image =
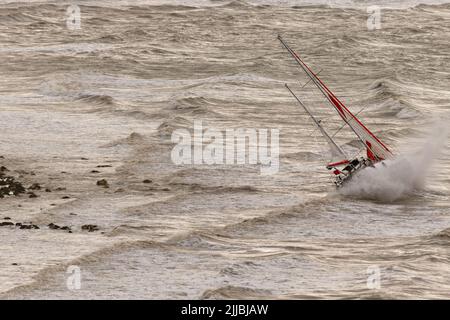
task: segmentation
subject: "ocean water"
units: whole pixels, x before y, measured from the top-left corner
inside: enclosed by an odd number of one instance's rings
[[[27,187],[36,182],[42,186],[34,199],[25,194],[0,199],[0,218],[17,223],[31,222],[40,228],[31,230],[0,226],[0,299],[66,298],[187,299],[271,299],[450,298],[450,201],[449,194],[450,154],[447,134],[450,103],[449,5],[442,1],[355,1],[238,0],[78,1],[80,12],[79,30],[67,23],[69,2],[23,1],[0,1],[0,164]],[[362,121],[393,149],[397,157],[386,169],[367,171],[341,192],[337,192],[325,167],[327,159],[326,143],[283,85],[288,82],[332,132],[342,124],[312,87],[302,73],[277,40],[278,33],[295,49],[352,111],[358,112]],[[259,165],[177,165],[170,159],[174,144],[170,138],[175,129],[192,129],[195,121],[219,130],[246,128],[279,129],[279,173],[262,176]],[[367,7],[375,5],[381,9],[380,29],[369,30]],[[338,139],[348,150],[356,151],[354,136],[342,129]],[[49,229],[49,223],[70,227],[72,232]],[[98,225],[99,230],[91,232],[81,229],[86,224]],[[109,189],[96,185],[99,179],[107,179]]]

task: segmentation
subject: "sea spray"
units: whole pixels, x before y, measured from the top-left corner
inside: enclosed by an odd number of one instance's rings
[[[422,189],[425,185],[425,181],[434,159],[437,157],[444,146],[447,139],[448,130],[442,123],[434,127],[428,138],[419,150],[406,152],[398,156],[394,159],[377,163],[374,167],[369,167],[356,174],[349,183],[343,186],[339,191],[340,194],[366,199],[390,202],[397,200],[409,195],[416,190]]]

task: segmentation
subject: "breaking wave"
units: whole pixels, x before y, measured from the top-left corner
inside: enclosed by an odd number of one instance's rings
[[[132,132],[128,137],[114,141],[104,145],[103,147],[111,147],[123,145],[131,146],[132,145],[138,145],[142,144],[145,140],[144,136],[138,133],[134,132]]]
[[[191,122],[185,118],[181,117],[175,117],[173,118],[163,122],[158,126],[157,130],[162,137],[170,137],[175,130],[179,129],[183,129],[192,127]]]
[[[114,104],[114,100],[111,96],[105,95],[87,94],[83,94],[78,97],[77,100],[80,101],[91,104],[96,105],[112,105]]]
[[[171,114],[177,113],[180,114],[188,114],[192,116],[205,116],[205,115],[217,117],[221,117],[221,114],[212,110],[223,102],[217,99],[208,99],[202,96],[190,96],[188,97],[174,100],[170,102],[167,111]]]
[[[432,236],[432,238],[439,239],[443,239],[450,240],[450,227],[439,232]]]

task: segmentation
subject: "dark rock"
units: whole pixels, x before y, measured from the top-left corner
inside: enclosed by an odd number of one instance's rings
[[[1,166],[0,168],[0,172],[4,172],[9,171],[5,166]]]
[[[61,230],[70,231],[71,229],[70,227],[66,226],[62,226],[62,227],[53,223],[49,223],[51,224],[48,224],[48,228],[54,230]]]
[[[74,216],[78,215],[74,213],[70,213],[70,215]]]
[[[64,191],[67,189],[64,187],[58,187],[54,190],[59,191]]]
[[[45,192],[51,192],[51,189],[47,188],[46,187]]]
[[[2,219],[7,220],[11,220],[11,218],[9,217],[5,217]]]
[[[70,197],[68,196],[63,196],[62,199],[70,199]]]
[[[20,227],[22,224],[23,223],[16,223],[15,226]]]
[[[100,168],[112,167],[112,165],[98,165],[95,167]]]
[[[15,223],[9,222],[0,222],[0,226],[13,226],[14,224]]]
[[[19,264],[15,263],[10,264],[16,266]]]
[[[0,174],[0,198],[4,197],[6,195],[12,195],[16,196],[26,191],[23,185],[19,182],[15,181],[15,177],[5,176],[1,171]]]
[[[101,186],[105,188],[109,188],[109,186],[107,180],[103,179],[99,180],[98,180],[96,184],[99,186]]]
[[[170,191],[170,188],[163,188],[162,191]]]
[[[82,157],[81,156],[81,160],[90,160],[88,158]]]
[[[60,229],[61,227],[53,223],[51,223],[48,225],[49,229],[56,230],[56,229]]]
[[[152,183],[152,180],[148,179],[146,179],[141,182],[145,183]]]
[[[33,192],[28,192],[29,196],[29,198],[36,198],[39,196],[37,195]]]
[[[34,190],[40,190],[41,188],[40,184],[38,183],[34,183],[27,189]]]
[[[98,231],[99,229],[100,228],[96,225],[86,224],[88,225],[84,225],[80,228],[83,230],[87,230],[89,232]]]
[[[92,170],[91,173],[100,173],[100,171],[96,170]]]

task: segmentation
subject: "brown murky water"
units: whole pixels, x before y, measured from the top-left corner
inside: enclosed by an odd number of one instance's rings
[[[71,30],[66,24],[68,4],[1,1],[0,10],[0,156],[0,164],[26,186],[39,182],[38,198],[25,196],[0,198],[0,219],[10,217],[12,222],[31,222],[41,229],[29,230],[8,226],[0,227],[0,298],[8,298],[346,298],[450,298],[450,212],[449,191],[450,155],[447,141],[433,132],[438,120],[448,121],[450,68],[449,39],[450,4],[418,5],[399,1],[392,9],[382,7],[381,29],[368,31],[366,1],[340,7],[338,1],[324,1],[321,6],[305,6],[299,1],[160,1],[81,2],[81,29]],[[364,107],[359,117],[394,149],[409,159],[420,159],[417,165],[383,173],[383,180],[370,176],[363,192],[359,187],[337,194],[324,167],[326,147],[308,119],[285,89],[285,81],[297,88],[307,81],[275,38],[281,33],[315,70],[322,69],[321,77],[355,112]],[[191,128],[196,120],[219,130],[238,128],[274,128],[280,131],[280,168],[275,175],[261,175],[258,165],[175,165],[171,160],[173,129]],[[338,119],[316,100],[311,85],[299,92],[331,129],[339,128]],[[81,271],[81,289],[71,291],[66,282],[71,279],[70,265]],[[408,176],[427,177],[422,189],[414,189]],[[71,227],[73,233],[47,228],[49,223]],[[83,224],[96,224],[100,230],[91,232],[80,229]],[[379,288],[370,285],[373,274],[380,274]],[[96,185],[99,179],[107,179],[109,189]],[[438,140],[442,143],[438,151],[428,148]]]

